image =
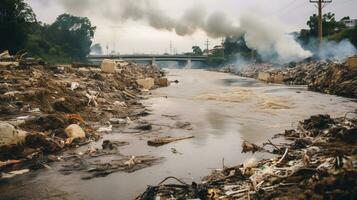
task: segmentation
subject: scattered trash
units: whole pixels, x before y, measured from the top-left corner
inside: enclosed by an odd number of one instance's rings
[[[97,100],[97,96],[95,95],[86,94],[86,96],[88,99],[88,103],[87,104],[88,106],[91,105],[91,102],[93,106],[98,107],[98,104],[96,98]]]
[[[199,185],[193,181],[191,185],[190,185],[179,179],[175,177],[170,176],[168,177],[167,177],[163,180],[156,186],[148,186],[147,190],[142,194],[137,197],[136,200],[161,199],[208,199],[208,190],[206,187]],[[179,183],[177,184],[163,184],[168,180],[169,180],[172,179]]]
[[[121,171],[126,172],[133,172],[155,164],[161,159],[150,156],[126,156],[119,154],[116,148],[110,149],[110,145],[106,146],[111,143],[107,143],[103,146],[107,149],[100,150],[96,150],[93,152],[88,152],[81,155],[75,156],[68,158],[60,171],[66,175],[71,173],[74,171],[82,171],[86,173],[81,179],[88,180],[93,178],[104,177],[113,173]]]
[[[0,64],[0,68],[4,67],[15,66],[13,67],[18,67],[19,66],[19,62],[13,62],[1,61]]]
[[[23,170],[11,171],[7,173],[1,173],[0,178],[2,178],[6,179],[15,177],[15,176],[24,174],[30,172],[30,170],[28,169],[21,169]]]
[[[251,143],[247,141],[244,141],[242,144],[242,151],[243,153],[250,152],[254,153],[261,150],[262,148],[255,144]]]
[[[12,58],[12,57],[9,52],[10,51],[7,50],[3,51],[1,54],[0,52],[0,57],[1,59],[5,59]]]
[[[68,126],[65,130],[67,137],[72,139],[79,138],[84,138],[86,137],[85,133],[81,127],[79,125],[75,124],[72,124]]]
[[[61,151],[64,147],[64,140],[59,138],[52,138],[47,135],[43,133],[31,133],[26,136],[25,143],[26,146],[35,149],[39,149],[45,153],[50,154],[48,153],[53,153]]]
[[[147,89],[149,90],[153,88],[155,84],[154,79],[152,78],[147,78],[143,79],[139,79],[136,81],[138,85],[140,85],[143,89]]]
[[[192,138],[194,138],[194,136],[183,136],[179,137],[167,136],[164,136],[160,137],[148,140],[147,144],[151,146],[159,146],[170,143],[176,141]]]
[[[149,131],[147,130],[152,130],[152,125],[150,124],[142,123],[144,124],[140,124],[135,127],[135,129],[144,130]]]
[[[77,82],[72,82],[71,84],[71,88],[70,88],[72,91],[78,88],[79,87],[79,83]]]
[[[191,123],[189,122],[183,122],[179,121],[175,123],[175,127],[181,129],[192,130]]]
[[[21,130],[17,130],[14,126],[8,123],[0,121],[0,147],[7,146],[15,145],[20,144],[24,142],[26,136],[26,132]]]
[[[118,125],[128,124],[140,117],[149,114],[139,102],[142,88],[137,84],[136,79],[142,79],[153,80],[154,84],[151,88],[158,87],[158,79],[164,75],[158,68],[150,65],[146,66],[140,66],[131,62],[104,60],[100,71],[97,65],[81,63],[75,63],[71,65],[50,65],[40,60],[11,55],[7,52],[2,52],[0,58],[0,69],[0,173],[13,171],[12,167],[16,165],[16,170],[28,169],[51,168],[45,163],[58,161],[65,162],[66,158],[62,159],[61,155],[53,155],[65,153],[67,149],[88,144],[101,138],[100,132],[112,132],[112,126],[106,122]],[[117,153],[103,149],[98,151],[94,150],[90,153],[82,152],[82,156],[86,159],[100,154]],[[135,165],[131,168],[136,169],[147,166],[136,162],[142,157],[135,157]],[[124,145],[124,142],[111,142],[109,146],[116,147]],[[123,163],[131,158],[120,155]],[[97,131],[91,126],[100,127]],[[152,163],[151,160],[143,163]]]
[[[223,169],[213,171],[212,174],[204,178],[201,183],[196,183],[188,184],[174,177],[169,177],[165,179],[156,186],[148,186],[147,190],[135,199],[311,199],[354,199],[357,184],[356,173],[356,155],[355,148],[356,142],[357,118],[348,118],[344,117],[336,118],[332,118],[327,115],[316,115],[299,123],[298,130],[293,130],[285,131],[284,137],[288,142],[278,145],[274,144],[270,141],[261,147],[257,145],[244,141],[242,146],[244,152],[248,152],[262,150],[268,151],[265,147],[268,143],[275,148],[274,154],[279,154],[275,158],[259,160],[252,158],[247,160],[243,164],[231,167],[223,166]],[[180,184],[163,184],[167,179],[175,179]],[[296,145],[302,140],[304,145]]]
[[[158,81],[158,86],[161,87],[168,87],[170,83],[167,78],[159,78]]]
[[[357,56],[351,56],[353,57],[349,57],[347,60],[347,64],[351,69],[356,68],[357,68]]]
[[[172,147],[171,150],[172,153],[174,154],[178,154],[182,155],[182,153],[177,150],[177,149]]]
[[[128,121],[126,119],[116,118],[110,118],[109,121],[111,124],[126,124]]]
[[[114,60],[104,59],[102,62],[101,67],[101,71],[105,73],[112,73],[112,74],[116,72],[117,66],[116,62]]]
[[[110,125],[108,126],[103,126],[98,128],[97,131],[98,132],[112,132],[112,127],[114,126]]]
[[[9,165],[21,163],[21,160],[8,160],[6,161],[2,162],[4,161],[0,161],[0,168],[5,166],[9,166]]]
[[[129,144],[128,142],[120,141],[116,141],[104,140],[102,144],[102,149],[107,149],[111,150],[116,149],[121,146],[124,146]]]
[[[127,107],[127,104],[125,102],[115,101],[114,104],[114,106],[125,107]]]

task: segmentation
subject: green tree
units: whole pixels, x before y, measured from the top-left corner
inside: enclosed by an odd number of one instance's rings
[[[243,36],[241,37],[226,37],[224,43],[224,51],[225,55],[230,55],[238,53],[247,53],[251,52],[251,49],[247,47],[244,37]]]
[[[209,52],[207,62],[212,66],[218,66],[224,63],[225,61],[224,52],[224,48],[219,47],[221,46],[216,46]]]
[[[241,37],[226,37],[224,43],[224,54],[226,58],[228,61],[236,59],[236,57],[238,54],[243,57],[246,58],[251,58],[252,54],[252,49],[249,48],[246,44],[244,37],[243,36]]]
[[[194,46],[192,47],[193,55],[200,55],[198,56],[203,55],[203,53],[202,49],[198,46]]]
[[[36,17],[30,6],[22,0],[0,0],[0,36],[1,40],[0,45],[0,50],[10,50],[11,53],[14,53],[24,48],[26,44],[28,38],[27,34],[32,23],[36,23]]]
[[[323,25],[323,35],[324,37],[332,35],[337,33],[342,30],[346,29],[346,27],[342,21],[342,20],[347,19],[349,19],[349,17],[345,17],[340,20],[341,21],[336,21],[334,13],[328,12],[323,15],[322,23]],[[318,17],[316,14],[312,14],[314,15],[310,16],[308,21],[307,22],[308,27],[309,25],[309,30],[304,29],[300,31],[300,36],[297,38],[301,41],[305,44],[306,44],[310,41],[309,40],[313,38],[317,38],[318,30]]]
[[[323,27],[323,36],[325,36],[333,34],[342,29],[346,27],[345,26],[341,21],[336,21],[334,13],[329,12],[325,14],[324,13],[322,21]],[[318,16],[315,14],[311,16],[310,17],[307,23],[310,29],[310,34],[317,36],[318,30]],[[344,19],[348,18],[346,17],[342,18]]]
[[[92,39],[94,36],[94,32],[96,28],[92,26],[90,20],[85,17],[80,17],[74,16],[67,14],[63,14],[58,17],[54,23],[49,26],[45,33],[47,40],[56,45],[60,46],[60,50],[70,57],[74,59],[84,59],[90,52],[90,48],[92,43]]]
[[[102,55],[103,53],[102,46],[98,43],[94,44],[91,48],[91,53],[98,55]]]
[[[338,42],[342,40],[347,39],[357,48],[357,27],[350,29],[345,29],[333,35],[332,35],[327,39],[332,40],[333,40]]]

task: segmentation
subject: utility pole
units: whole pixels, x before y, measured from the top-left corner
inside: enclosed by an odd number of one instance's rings
[[[318,12],[318,33],[319,47],[321,48],[323,38],[323,34],[322,17],[322,11],[324,4],[330,3],[333,1],[331,0],[310,0],[310,3],[315,3],[317,4]]]
[[[208,38],[207,39],[205,43],[206,47],[206,51],[208,55],[209,49],[209,43],[210,45]]]
[[[170,54],[173,54],[173,47],[171,39],[170,42]]]
[[[113,53],[114,51],[116,55],[116,43],[114,41],[113,46]]]
[[[223,58],[225,58],[225,39],[223,36],[221,40],[222,52]]]

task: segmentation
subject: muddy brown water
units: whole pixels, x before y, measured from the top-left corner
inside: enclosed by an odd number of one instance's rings
[[[104,177],[87,180],[82,180],[83,173],[77,172],[70,175],[63,175],[56,170],[61,163],[51,164],[52,169],[37,171],[8,180],[0,180],[0,199],[88,199],[92,200],[103,199],[115,200],[120,199],[133,199],[140,193],[144,191],[147,185],[155,185],[167,176],[175,176],[187,182],[198,181],[213,169],[222,167],[222,159],[224,158],[225,165],[234,165],[252,157],[259,158],[270,156],[265,154],[241,154],[241,143],[243,139],[256,143],[261,143],[270,138],[275,134],[296,126],[296,122],[315,114],[329,114],[337,117],[357,108],[357,103],[345,98],[306,91],[306,87],[267,84],[251,79],[221,73],[190,69],[169,69],[168,80],[179,80],[179,84],[173,84],[169,87],[155,90],[144,103],[150,109],[152,114],[143,118],[155,126],[150,133],[123,133],[119,130],[105,136],[106,139],[120,140],[130,142],[128,146],[120,147],[120,152],[126,155],[152,155],[163,158],[158,164],[131,173],[119,172]],[[155,135],[187,135],[194,134],[195,138],[175,142],[158,147],[151,147],[146,144],[147,139]],[[173,128],[177,121],[191,123],[192,130]],[[173,153],[172,147],[178,152]],[[75,151],[83,151],[82,148]]]

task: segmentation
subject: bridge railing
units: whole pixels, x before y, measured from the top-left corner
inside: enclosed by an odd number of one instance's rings
[[[138,54],[134,55],[90,55],[86,58],[91,59],[104,59],[108,58],[117,59],[123,58],[121,59],[139,58],[145,58],[149,59],[154,58],[183,58],[190,59],[188,58],[201,59],[206,59],[209,57],[207,56],[198,56],[180,55],[165,55],[153,54],[145,55],[147,54],[139,55],[141,54]]]

